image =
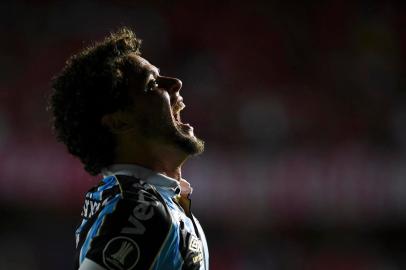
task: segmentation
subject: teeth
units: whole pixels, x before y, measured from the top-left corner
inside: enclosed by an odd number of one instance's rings
[[[173,108],[174,113],[176,114],[178,113],[186,107],[184,103],[182,102],[178,102],[180,103],[175,104]]]
[[[173,112],[174,119],[178,122],[181,123],[180,115],[180,111],[181,111],[186,107],[184,103],[182,102],[180,102],[176,104],[175,105],[172,110]]]
[[[173,112],[173,117],[175,121],[176,122],[180,122],[178,123],[182,122],[180,120],[180,113],[178,112]]]

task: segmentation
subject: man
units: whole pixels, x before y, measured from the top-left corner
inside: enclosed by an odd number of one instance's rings
[[[142,57],[139,49],[141,42],[130,29],[123,28],[100,42],[71,57],[62,71],[54,80],[50,106],[57,138],[66,145],[70,153],[80,158],[86,170],[92,175],[103,174],[103,180],[86,194],[81,223],[76,232],[76,269],[85,270],[118,269],[208,269],[208,251],[205,236],[199,222],[191,213],[189,196],[192,190],[186,180],[182,179],[181,166],[189,157],[203,152],[204,143],[194,135],[194,129],[188,124],[181,122],[180,113],[185,106],[179,92],[182,86],[181,81],[175,78],[161,76],[159,70]]]

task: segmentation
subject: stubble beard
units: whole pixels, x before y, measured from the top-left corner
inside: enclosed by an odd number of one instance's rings
[[[165,144],[174,146],[178,149],[182,151],[187,155],[196,156],[204,152],[205,145],[204,141],[200,139],[193,135],[191,135],[182,130],[181,127],[175,124],[169,119],[162,119],[159,124],[151,122],[144,123],[143,133],[147,138],[154,139]]]
[[[187,134],[185,134],[177,125],[176,129],[176,133],[172,136],[172,140],[179,149],[180,149],[187,154],[195,156],[200,154],[204,152],[204,141],[200,139],[193,135]]]

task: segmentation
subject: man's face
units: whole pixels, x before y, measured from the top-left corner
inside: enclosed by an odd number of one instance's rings
[[[196,137],[192,126],[181,121],[180,113],[185,107],[182,96],[179,93],[183,83],[178,79],[169,77],[161,76],[158,69],[143,58],[137,55],[132,55],[131,58],[134,64],[134,77],[131,76],[129,80],[130,90],[130,97],[133,98],[134,104],[131,110],[134,119],[133,123],[139,133],[146,138],[174,146],[189,155],[193,155],[202,153],[204,149],[204,142]]]

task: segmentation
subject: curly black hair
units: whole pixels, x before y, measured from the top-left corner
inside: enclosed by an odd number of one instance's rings
[[[113,163],[115,146],[115,138],[108,128],[102,125],[101,118],[105,115],[124,108],[129,105],[128,90],[128,79],[126,72],[131,64],[127,57],[131,54],[141,55],[140,49],[141,41],[129,28],[122,28],[101,41],[72,56],[67,62],[61,73],[54,77],[52,81],[52,91],[49,102],[49,109],[52,113],[52,123],[57,139],[65,144],[69,152],[80,159],[84,165],[85,170],[92,175],[100,174],[101,169]]]

